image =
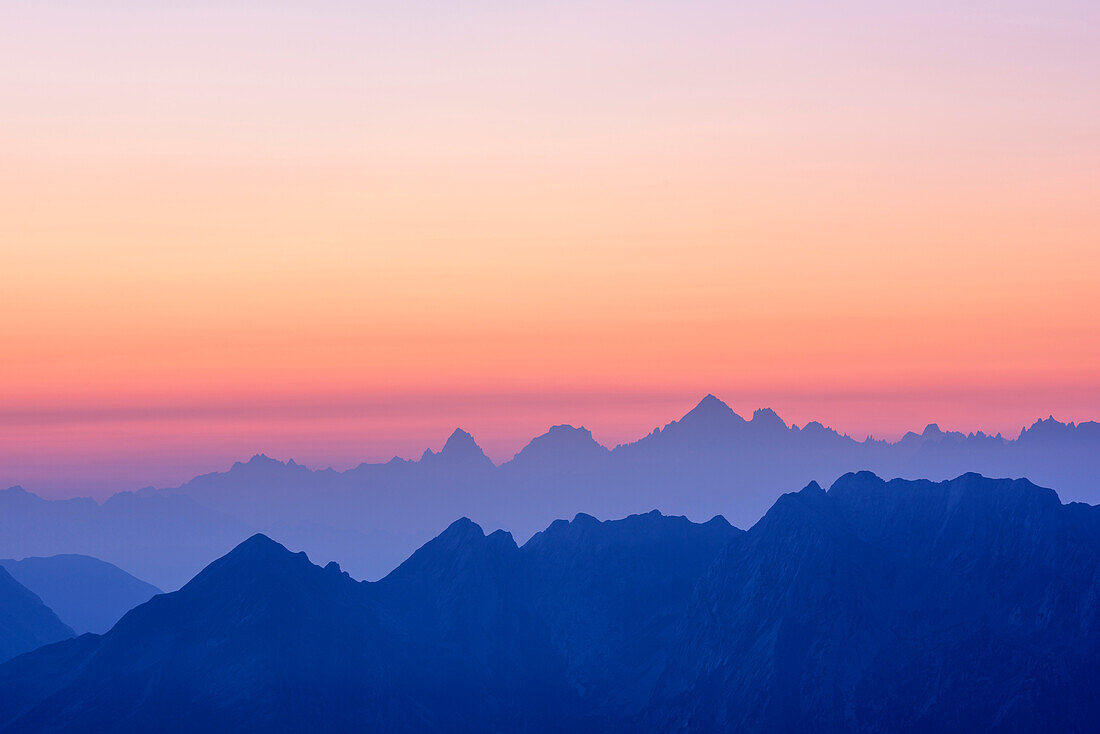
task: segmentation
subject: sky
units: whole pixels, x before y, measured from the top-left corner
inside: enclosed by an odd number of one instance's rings
[[[854,436],[894,437],[926,425],[1012,434],[1048,413],[1068,422],[1100,418],[1100,5],[1094,2],[544,2],[136,2],[0,2],[0,487],[18,483],[45,496],[94,495],[149,485],[169,486],[258,452],[336,468],[436,448],[460,424],[499,462],[554,423],[585,425],[606,445],[636,439],[715,392],[743,415],[766,405],[794,424],[816,419]]]

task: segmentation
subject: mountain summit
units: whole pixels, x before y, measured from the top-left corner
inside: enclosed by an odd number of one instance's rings
[[[470,434],[460,428],[456,428],[446,441],[440,452],[436,453],[427,448],[419,461],[425,466],[440,467],[462,467],[472,470],[491,470],[495,466]]]
[[[677,420],[609,451],[587,429],[558,424],[532,440],[511,459],[496,467],[468,432],[456,429],[438,451],[426,450],[420,459],[361,464],[343,471],[317,470],[260,456],[222,472],[201,475],[176,488],[119,494],[102,504],[89,499],[46,500],[24,490],[0,491],[0,557],[49,556],[68,553],[90,555],[119,566],[165,589],[177,588],[238,540],[260,530],[282,539],[322,560],[337,560],[356,578],[379,579],[455,518],[466,514],[487,526],[509,528],[521,542],[559,517],[572,517],[579,509],[600,517],[623,517],[656,508],[700,520],[719,515],[744,528],[758,521],[784,490],[818,479],[826,486],[849,471],[866,469],[887,477],[903,476],[945,480],[972,471],[988,476],[1026,476],[1039,485],[1056,487],[1063,500],[1100,503],[1100,423],[1067,424],[1048,418],[1021,432],[1018,440],[935,427],[894,440],[856,440],[814,420],[797,429],[771,409],[759,409],[747,421],[714,395],[707,395]]]
[[[0,732],[64,731],[177,732],[205,730],[313,731],[321,719],[331,731],[484,732],[817,731],[1090,731],[1100,713],[1093,685],[1100,675],[1100,507],[1062,504],[1054,493],[1023,480],[992,480],[970,473],[945,482],[890,480],[865,472],[841,476],[827,491],[815,482],[781,497],[752,529],[740,532],[718,517],[703,525],[653,512],[604,523],[587,514],[555,522],[519,548],[503,530],[487,534],[471,519],[459,519],[379,583],[356,583],[332,563],[322,569],[263,535],[252,536],[177,592],[158,596],[127,614],[110,632],[50,645],[0,665]]]
[[[720,431],[743,424],[746,421],[725,403],[712,394],[708,394],[693,408],[679,420],[669,425],[675,425],[681,429],[690,429],[694,431],[700,431],[713,430]]]

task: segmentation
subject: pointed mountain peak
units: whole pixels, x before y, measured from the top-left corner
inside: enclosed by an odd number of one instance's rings
[[[754,411],[751,421],[754,425],[769,427],[781,428],[785,430],[789,427],[771,408],[762,408]]]
[[[457,427],[447,440],[442,449],[437,453],[429,449],[425,450],[420,461],[435,465],[451,466],[456,464],[471,465],[480,465],[486,468],[492,468],[494,465],[469,433]]]
[[[443,457],[488,459],[482,449],[476,442],[471,434],[457,427],[447,440],[438,455]]]
[[[723,425],[730,423],[745,423],[744,419],[734,411],[725,403],[712,394],[708,394],[690,411],[682,417],[678,423],[705,426]]]
[[[921,436],[925,438],[934,438],[943,436],[943,433],[937,423],[929,423],[924,429]]]
[[[218,589],[269,586],[273,584],[281,586],[311,569],[317,569],[303,552],[294,553],[262,533],[257,533],[239,544],[231,551],[211,563],[186,585],[183,589]]]
[[[436,541],[465,541],[472,539],[481,538],[485,536],[484,532],[480,525],[476,523],[467,517],[463,517],[451,523],[442,533],[435,538]]]
[[[384,584],[425,583],[433,587],[445,579],[450,579],[445,583],[453,583],[455,579],[467,577],[472,569],[484,568],[483,563],[489,558],[511,557],[519,549],[510,533],[498,530],[487,536],[479,525],[468,518],[464,517],[450,524],[444,531],[421,547],[379,583]]]
[[[823,493],[824,491],[820,485],[816,480],[811,480],[801,491],[801,493],[808,493],[812,494],[819,493]]]
[[[693,410],[702,413],[711,413],[715,412],[722,413],[733,413],[732,409],[723,401],[718,398],[713,394],[709,393],[702,398]]]
[[[460,428],[456,428],[448,438],[440,454],[455,452],[467,452],[473,450],[482,453],[480,448],[471,434]]]
[[[263,533],[256,533],[236,546],[225,558],[232,557],[262,559],[277,559],[295,555],[286,548]]]

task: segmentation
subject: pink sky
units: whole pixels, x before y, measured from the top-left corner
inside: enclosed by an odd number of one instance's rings
[[[1100,8],[1085,2],[864,3],[564,2],[417,2],[194,3],[168,8],[121,2],[6,4],[1,10],[0,121],[0,485],[19,483],[53,497],[175,483],[259,451],[324,467],[419,453],[461,424],[499,461],[554,423],[585,424],[606,444],[630,440],[683,413],[704,393],[715,392],[743,414],[767,405],[797,424],[815,418],[854,435],[895,436],[926,424],[1014,433],[1037,417],[1100,418]]]

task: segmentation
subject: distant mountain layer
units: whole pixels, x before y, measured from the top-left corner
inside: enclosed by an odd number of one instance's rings
[[[113,565],[92,557],[68,554],[48,557],[33,557],[20,560],[0,559],[0,566],[7,570],[14,578],[33,592],[70,627],[78,634],[88,632],[103,633],[109,630],[126,612],[160,593],[159,589],[136,578]]]
[[[47,644],[73,637],[74,631],[67,626],[32,592],[13,578],[4,568],[0,567],[0,661],[4,661]]]
[[[320,721],[326,731],[543,732],[758,731],[762,732],[1093,731],[1100,704],[1100,507],[1061,504],[1054,493],[1022,480],[991,480],[970,473],[948,482],[884,481],[869,473],[843,475],[827,492],[815,484],[783,497],[746,533],[718,518],[703,524],[653,513],[605,523],[585,515],[555,523],[520,547],[502,530],[487,535],[469,519],[455,522],[380,582],[356,582],[332,563],[323,568],[257,534],[212,564],[178,592],[155,597],[125,616],[108,634],[64,641],[0,665],[0,732],[315,731]]]
[[[1025,477],[1042,486],[1055,487],[1064,500],[1100,503],[1100,423],[1063,424],[1050,417],[1024,430],[1015,438],[941,431],[935,424],[894,442],[853,440],[815,422],[802,427],[789,426],[771,410],[759,410],[746,420],[714,396],[707,396],[687,414],[637,441],[609,449],[596,442],[588,430],[561,425],[536,438],[508,462],[495,467],[470,435],[457,429],[439,452],[428,450],[417,460],[394,459],[384,464],[364,464],[346,471],[319,470],[258,455],[223,472],[199,476],[178,488],[117,494],[101,505],[87,499],[47,501],[18,488],[0,491],[0,556],[44,556],[72,552],[100,557],[164,588],[176,588],[246,535],[264,531],[320,560],[337,559],[357,578],[379,579],[454,517],[469,516],[489,528],[508,528],[523,540],[553,520],[582,510],[607,519],[653,509],[701,520],[720,514],[742,528],[756,522],[784,490],[816,480],[827,483],[848,472],[868,469],[886,477],[945,479],[973,471],[989,476]]]

